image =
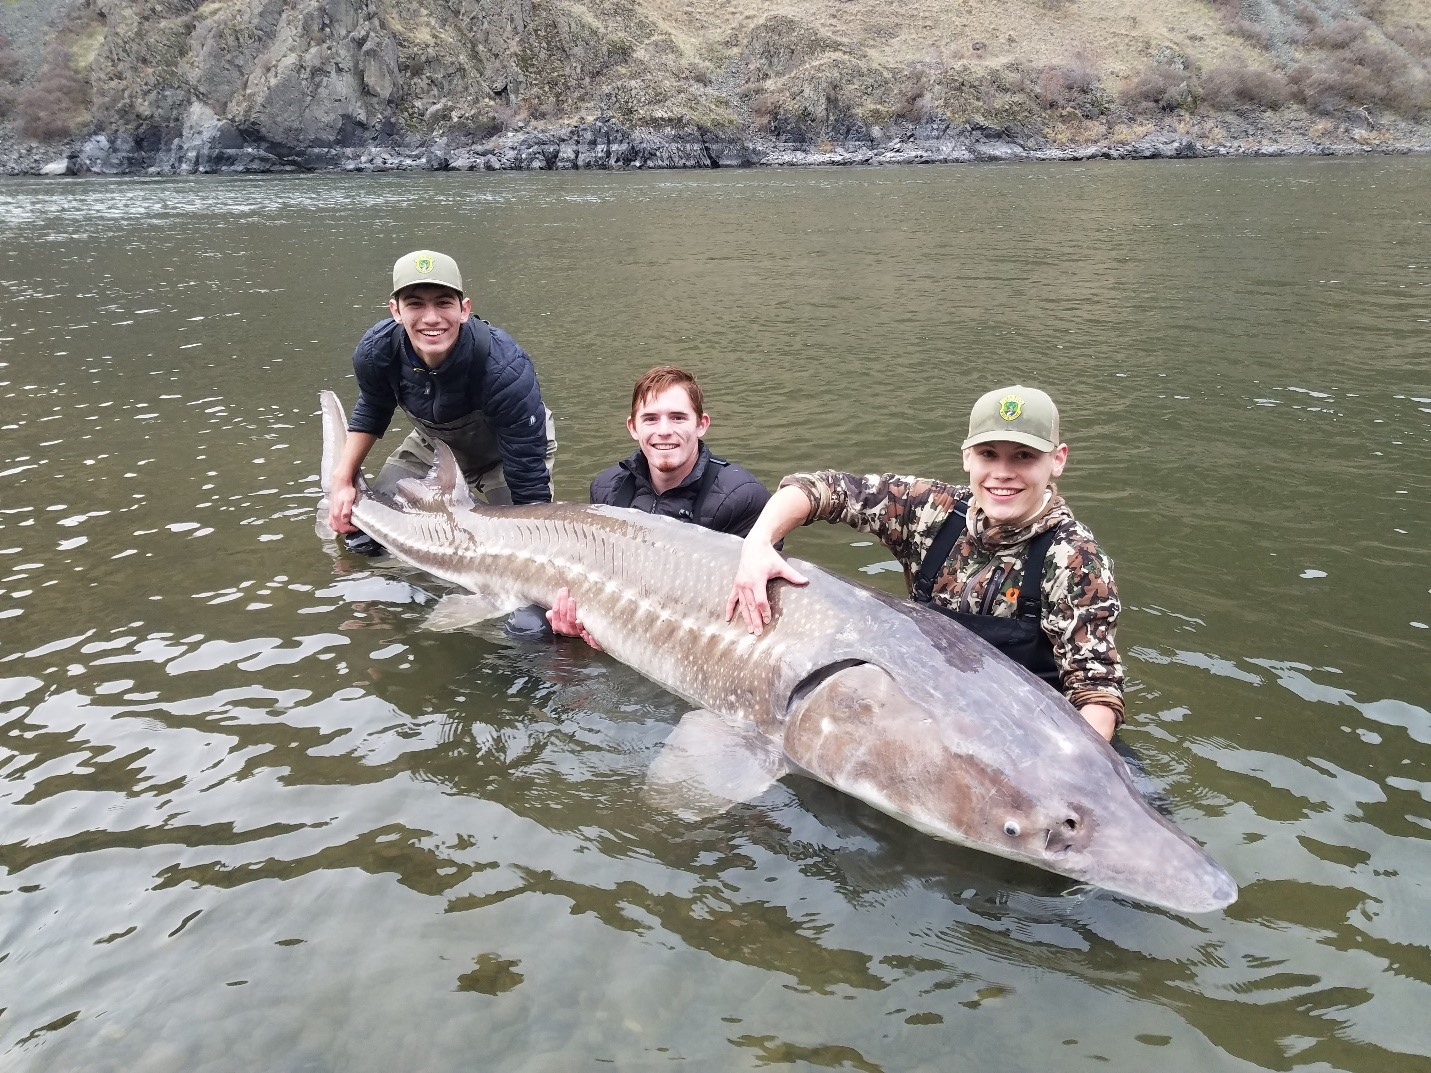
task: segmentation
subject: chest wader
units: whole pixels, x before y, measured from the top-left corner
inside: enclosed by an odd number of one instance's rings
[[[959,503],[937,532],[916,576],[910,586],[913,599],[953,619],[1061,692],[1060,672],[1054,658],[1053,646],[1041,625],[1041,589],[1045,563],[1056,534],[1053,528],[1029,541],[1021,587],[1013,618],[997,617],[989,613],[1002,581],[1002,567],[997,568],[989,580],[980,612],[961,611],[935,604],[931,598],[934,583],[966,526],[967,503]]]
[[[426,477],[435,463],[435,441],[444,442],[452,449],[466,481],[473,491],[491,505],[512,505],[513,498],[507,485],[496,433],[482,411],[478,410],[457,420],[441,423],[424,421],[405,410],[415,428],[386,461],[375,485],[384,490],[395,488],[397,479],[408,476]],[[545,454],[549,488],[556,445],[551,410],[545,411],[547,448]],[[476,360],[484,366],[490,355],[490,331],[474,331]]]

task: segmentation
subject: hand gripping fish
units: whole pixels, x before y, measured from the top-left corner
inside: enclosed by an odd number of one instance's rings
[[[674,731],[648,775],[654,796],[689,812],[710,813],[758,796],[776,780],[792,773],[819,780],[937,838],[1019,861],[1173,911],[1192,914],[1223,908],[1238,896],[1234,880],[1193,841],[1147,803],[1120,758],[1059,694],[946,616],[799,562],[808,586],[773,585],[771,626],[757,638],[723,614],[740,552],[739,538],[631,509],[563,503],[493,508],[474,502],[449,449],[438,443],[438,462],[426,480],[404,479],[391,500],[362,486],[352,521],[404,561],[473,594],[445,599],[434,616],[471,622],[533,602],[549,607],[561,586],[569,588],[590,634],[613,656],[695,706]],[[322,393],[324,491],[346,434],[346,417],[334,393]],[[319,509],[319,532],[328,533],[324,504]]]

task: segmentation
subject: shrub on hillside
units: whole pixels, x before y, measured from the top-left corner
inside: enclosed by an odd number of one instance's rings
[[[1154,62],[1121,86],[1119,97],[1123,104],[1137,111],[1161,110],[1170,112],[1189,106],[1193,99],[1189,71],[1167,64]]]
[[[1413,26],[1400,26],[1389,34],[1389,39],[1405,50],[1409,54],[1423,61],[1431,58],[1431,31],[1419,25]]]
[[[21,57],[12,47],[5,35],[0,35],[0,83],[18,83],[23,77],[24,69]]]
[[[1099,73],[1095,60],[1085,52],[1075,52],[1063,63],[1045,67],[1038,74],[1036,95],[1043,106],[1049,109],[1059,109],[1073,107],[1084,101],[1099,86]]]
[[[926,66],[908,68],[895,84],[895,97],[891,112],[894,118],[919,123],[931,117],[935,111],[935,90],[934,77]]]
[[[1270,49],[1272,42],[1272,36],[1268,29],[1260,23],[1244,18],[1239,17],[1230,22],[1230,28],[1233,33],[1262,49]]]
[[[58,140],[71,135],[84,114],[88,93],[86,83],[73,71],[69,50],[61,48],[53,51],[48,57],[38,79],[20,93],[15,108],[16,119],[23,134],[29,138],[41,141]]]
[[[783,111],[781,97],[765,90],[754,95],[750,103],[751,116],[753,124],[759,129],[773,131]]]
[[[1382,49],[1361,56],[1360,64],[1341,58],[1321,64],[1302,63],[1289,72],[1289,80],[1297,96],[1308,110],[1326,115],[1349,106],[1374,104],[1408,115],[1415,115],[1425,110],[1431,101],[1427,79],[1417,77],[1406,62],[1388,50]]]
[[[1305,46],[1331,52],[1345,49],[1365,37],[1366,23],[1361,20],[1343,18],[1327,25],[1311,30],[1302,41]]]
[[[1291,16],[1309,31],[1316,31],[1321,25],[1321,17],[1317,10],[1303,0],[1291,6]]]
[[[1264,110],[1276,110],[1289,102],[1292,91],[1287,78],[1276,72],[1231,63],[1219,65],[1208,71],[1201,81],[1202,101],[1211,107],[1220,110],[1231,110],[1249,106]]]

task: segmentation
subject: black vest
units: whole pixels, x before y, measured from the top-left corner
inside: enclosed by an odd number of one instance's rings
[[[996,576],[990,579],[982,613],[963,612],[934,604],[931,600],[933,585],[966,526],[967,503],[959,502],[935,535],[918,573],[911,585],[911,598],[953,619],[1061,692],[1061,676],[1055,660],[1052,643],[1041,627],[1041,588],[1045,562],[1056,535],[1055,528],[1040,534],[1029,542],[1022,582],[1014,618],[994,617],[988,611],[1003,579]]]
[[[729,463],[725,460],[708,454],[705,468],[698,486],[690,509],[680,511],[677,516],[680,520],[700,523],[704,503],[719,476],[721,470]],[[637,490],[636,477],[629,469],[624,471],[617,484],[609,501],[609,505],[626,508],[631,506]]]

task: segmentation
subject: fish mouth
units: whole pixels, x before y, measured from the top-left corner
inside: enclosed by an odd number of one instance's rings
[[[1232,876],[1198,849],[1188,845],[1182,853],[1168,853],[1166,846],[1159,846],[1150,839],[1143,867],[1116,867],[1094,855],[1067,848],[1030,861],[1038,866],[1139,902],[1183,914],[1200,914],[1223,909],[1237,900],[1239,888]]]

